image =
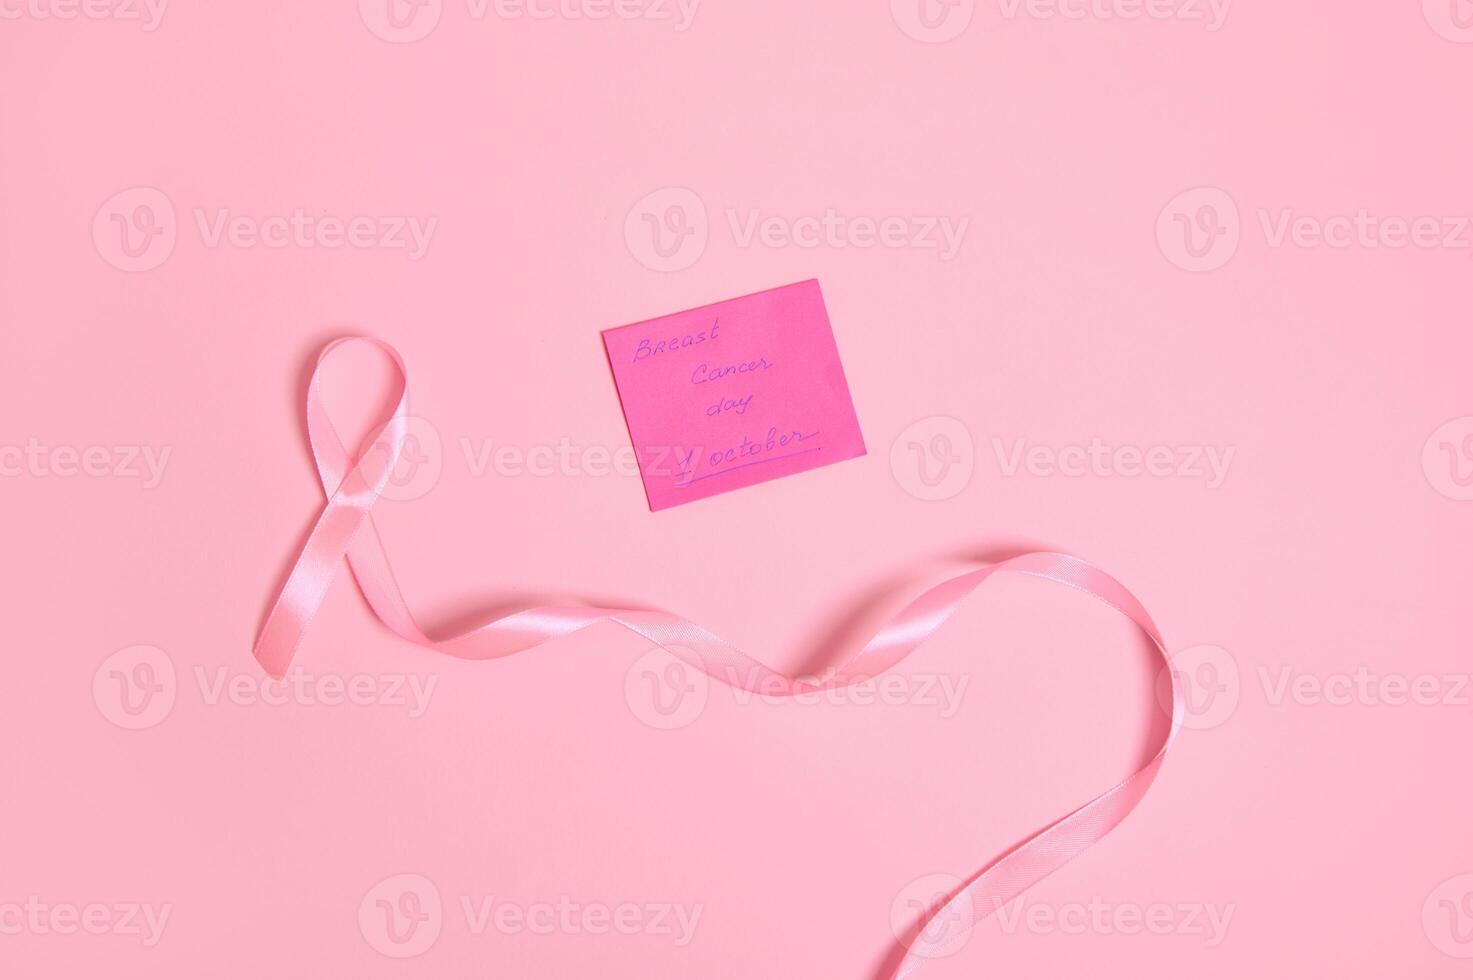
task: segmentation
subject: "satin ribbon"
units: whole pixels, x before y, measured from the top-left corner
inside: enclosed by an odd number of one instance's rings
[[[345,556],[362,593],[379,619],[399,637],[454,657],[477,660],[505,657],[605,621],[618,624],[720,682],[766,696],[794,696],[854,685],[888,671],[934,634],[981,583],[1000,571],[1028,574],[1079,590],[1117,609],[1149,638],[1167,666],[1171,693],[1171,724],[1149,751],[1149,760],[1134,773],[992,862],[923,914],[904,943],[906,952],[889,977],[902,980],[930,958],[944,954],[961,934],[949,926],[955,921],[964,932],[1098,842],[1133,810],[1151,785],[1183,718],[1179,686],[1157,628],[1138,600],[1110,575],[1078,558],[1060,553],[1032,552],[981,565],[938,583],[912,601],[839,668],[820,678],[795,678],[773,671],[695,623],[661,610],[565,605],[526,609],[442,639],[432,639],[418,626],[397,584],[370,513],[401,455],[407,428],[407,372],[395,349],[371,338],[349,337],[332,341],[321,352],[309,386],[306,405],[309,440],[327,502],[258,637],[253,654],[273,677],[282,677]],[[346,450],[323,406],[319,381],[326,361],[349,344],[369,344],[386,354],[396,367],[397,406],[356,458]],[[928,928],[940,919],[947,929]]]

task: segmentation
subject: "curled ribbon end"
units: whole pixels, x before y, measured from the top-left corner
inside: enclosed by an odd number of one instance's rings
[[[280,620],[276,609],[271,615],[261,631],[252,650],[253,655],[264,671],[274,679],[279,680],[283,678],[291,662],[295,649],[295,643],[285,642],[275,636]]]
[[[275,680],[281,680],[284,676],[290,661],[290,657],[273,656],[270,651],[264,651],[258,646],[253,653],[258,662],[268,675]]]

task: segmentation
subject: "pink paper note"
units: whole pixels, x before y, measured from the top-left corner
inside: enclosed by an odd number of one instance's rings
[[[657,510],[863,455],[865,448],[817,280],[809,280],[605,331],[603,336],[651,509]]]

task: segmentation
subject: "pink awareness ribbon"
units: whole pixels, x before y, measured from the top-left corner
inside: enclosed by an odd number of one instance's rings
[[[345,556],[362,593],[379,619],[399,637],[454,657],[481,660],[505,657],[604,621],[616,623],[722,683],[767,696],[794,696],[854,685],[888,671],[934,634],[980,584],[997,572],[1023,573],[1075,588],[1111,606],[1135,624],[1153,643],[1170,677],[1171,724],[1149,750],[1149,759],[1137,771],[993,861],[923,913],[910,931],[903,956],[889,977],[900,980],[946,949],[972,927],[1099,841],[1135,808],[1154,779],[1183,719],[1178,682],[1155,624],[1137,599],[1113,577],[1079,558],[1060,553],[1032,552],[985,564],[941,581],[913,600],[838,669],[818,678],[794,678],[771,670],[695,623],[661,610],[569,605],[528,608],[437,641],[423,632],[408,607],[392,571],[370,513],[402,453],[407,427],[407,371],[395,349],[370,337],[346,337],[329,342],[320,354],[309,385],[306,406],[309,441],[327,501],[257,638],[253,654],[273,677],[282,678]],[[319,380],[327,359],[350,344],[370,344],[390,357],[397,370],[397,406],[357,459],[349,455],[324,409]],[[927,928],[939,920],[946,929]]]

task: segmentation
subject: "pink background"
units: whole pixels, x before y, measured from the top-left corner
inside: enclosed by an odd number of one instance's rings
[[[395,674],[437,685],[420,717],[395,704],[260,703],[250,641],[321,500],[302,433],[303,380],[317,347],[345,329],[374,332],[405,354],[425,463],[376,516],[411,603],[440,626],[544,590],[654,603],[689,615],[780,668],[810,666],[942,560],[1045,544],[1093,559],[1138,592],[1193,680],[1196,713],[1142,807],[1106,841],[1027,896],[1040,920],[1095,901],[1113,912],[1084,930],[989,923],[930,976],[1240,977],[1270,964],[1276,974],[1465,976],[1473,943],[1468,757],[1467,629],[1470,441],[1468,232],[1472,49],[1449,4],[1233,3],[1223,22],[1057,16],[1000,1],[931,8],[928,30],[908,2],[702,2],[691,20],[521,16],[432,0],[401,44],[376,3],[169,5],[159,23],[49,16],[71,8],[35,0],[0,22],[0,485],[10,672],[0,734],[9,784],[0,811],[0,967],[7,976],[326,976],[875,977],[891,952],[890,912],[921,875],[964,875],[1127,772],[1152,718],[1151,668],[1127,626],[1083,599],[1030,581],[992,584],[905,670],[969,682],[954,716],[926,704],[743,705],[721,690],[672,731],[638,698],[649,652],[612,627],[496,664],[452,663],[393,638],[340,579],[297,658],[302,670],[390,696]],[[808,277],[821,280],[869,455],[652,516],[636,476],[583,463],[628,445],[599,330]],[[472,929],[460,902],[701,905],[695,938]],[[343,219],[435,218],[428,250],[266,244],[207,234],[221,208],[256,221],[297,210]],[[1313,216],[1435,217],[1453,240],[1433,247],[1316,244],[1313,223],[1279,241],[1281,211]],[[374,897],[422,874],[444,903],[418,959],[381,955]],[[147,902],[172,909],[160,941],[148,946],[107,911],[94,936],[16,920],[5,908],[32,898],[51,909]],[[1119,474],[1129,455],[1061,474],[1094,439],[1106,447],[1167,447],[1174,468],[1198,446],[1234,451],[1226,476]],[[1326,684],[1358,669],[1408,685],[1432,677],[1437,704],[1274,695],[1280,676]],[[162,687],[138,730],[110,681],[139,657]],[[830,208],[851,237],[896,217],[910,233],[866,249],[807,237]],[[567,439],[580,465],[472,467],[486,441],[538,458]],[[968,222],[957,249],[911,247],[926,217]],[[156,487],[123,465],[129,447],[170,455]],[[1165,935],[1131,934],[1118,923],[1157,905],[1171,910]],[[1193,934],[1187,908],[1233,910],[1223,935]],[[123,253],[114,215],[158,232],[136,257]],[[639,237],[642,212],[670,218],[679,247]],[[1009,476],[1006,458],[1018,440],[1041,451]],[[1177,216],[1220,231],[1187,247]],[[90,447],[94,476],[68,475]],[[742,234],[754,210],[770,232]]]

